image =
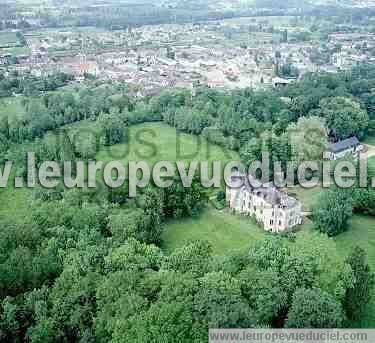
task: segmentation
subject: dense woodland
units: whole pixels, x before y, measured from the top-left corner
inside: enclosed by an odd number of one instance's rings
[[[162,249],[162,234],[164,225],[169,219],[197,216],[207,203],[207,195],[196,178],[191,188],[185,189],[179,181],[163,191],[151,186],[142,191],[136,201],[130,200],[126,189],[105,189],[100,191],[56,189],[52,191],[38,188],[32,192],[30,216],[22,223],[1,221],[0,244],[0,340],[6,342],[183,342],[206,342],[208,328],[275,327],[319,328],[344,327],[361,318],[370,298],[374,284],[374,276],[367,263],[365,252],[359,248],[349,252],[346,260],[335,260],[333,244],[325,235],[334,236],[344,231],[352,212],[375,214],[374,189],[331,190],[325,193],[314,212],[314,220],[317,230],[312,242],[301,233],[277,237],[271,235],[248,250],[219,257],[213,255],[211,246],[205,242],[193,241],[169,254]],[[300,82],[283,89],[260,91],[250,89],[224,92],[197,86],[194,91],[174,90],[150,98],[136,99],[130,96],[127,88],[120,84],[103,84],[93,81],[86,86],[61,88],[69,79],[58,75],[45,80],[26,79],[21,82],[17,76],[1,77],[2,96],[16,93],[21,95],[23,114],[0,121],[1,161],[11,160],[18,165],[18,175],[24,175],[24,156],[27,151],[35,151],[38,163],[47,160],[63,161],[94,158],[100,146],[110,146],[127,140],[127,128],[137,123],[163,121],[180,131],[202,136],[211,142],[239,152],[243,163],[249,163],[258,158],[263,151],[271,152],[272,160],[300,162],[307,160],[320,160],[329,140],[335,141],[355,135],[361,138],[375,130],[375,67],[364,65],[349,72],[335,75],[321,74],[308,75]],[[92,139],[72,139],[67,128],[78,121],[90,123],[96,136]]]

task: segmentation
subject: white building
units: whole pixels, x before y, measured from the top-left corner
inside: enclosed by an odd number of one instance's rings
[[[352,137],[336,143],[332,144],[331,144],[326,154],[329,159],[333,160],[337,160],[345,157],[349,155],[353,156],[354,158],[358,158],[359,153],[363,150],[363,146],[359,141],[357,137]]]
[[[296,226],[301,225],[303,220],[302,209],[302,204],[298,201],[290,196],[286,193],[281,191],[273,185],[269,184],[258,187],[253,187],[247,176],[243,175],[232,175],[232,181],[241,181],[244,185],[239,188],[233,188],[227,187],[226,196],[227,202],[229,206],[234,212],[254,217],[258,223],[263,225],[266,231],[277,233],[285,232]]]
[[[289,79],[279,78],[281,77],[276,77],[272,79],[272,83],[274,88],[284,87],[288,85],[293,81]]]

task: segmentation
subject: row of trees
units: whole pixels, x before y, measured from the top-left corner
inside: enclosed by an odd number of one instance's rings
[[[63,91],[47,93],[41,96],[35,97],[24,97],[21,101],[24,108],[23,112],[2,122],[0,129],[0,135],[9,142],[20,143],[43,137],[48,131],[56,129],[68,124],[87,119],[98,120],[105,133],[107,144],[113,144],[121,141],[123,133],[123,127],[127,125],[127,117],[120,116],[121,112],[126,111],[132,107],[132,103],[126,95],[116,87],[98,87],[93,86],[81,89],[79,92],[73,91]]]
[[[375,190],[370,186],[369,188],[339,189],[334,188],[324,193],[319,199],[318,204],[314,209],[314,223],[319,230],[331,236],[335,236],[347,230],[349,226],[349,221],[355,213],[364,214],[374,216],[375,214]]]
[[[2,73],[0,73],[0,97],[8,97],[14,94],[30,96],[33,95],[37,95],[41,92],[45,92],[57,90],[59,88],[65,86],[68,82],[72,80],[72,76],[64,73],[59,73],[53,74],[49,76],[43,77],[37,77],[30,75],[19,75],[16,71],[9,76],[6,76]]]
[[[249,89],[227,92],[200,87],[196,88],[193,96],[191,92],[186,90],[175,90],[147,99],[135,101],[126,96],[126,90],[116,85],[85,88],[78,93],[69,91],[47,94],[40,99],[29,97],[24,100],[25,115],[10,119],[8,127],[2,128],[0,134],[10,141],[20,142],[42,136],[49,130],[77,121],[90,118],[95,119],[100,116],[99,121],[101,126],[109,128],[111,135],[106,134],[106,144],[118,143],[122,138],[122,130],[115,131],[120,121],[131,124],[149,121],[163,120],[179,130],[198,135],[202,134],[213,143],[232,149],[242,147],[241,154],[245,160],[246,156],[257,154],[250,149],[260,150],[264,148],[262,135],[266,132],[276,143],[285,142],[283,150],[293,150],[290,134],[296,124],[307,133],[306,138],[315,125],[318,132],[314,137],[318,142],[309,141],[311,149],[321,149],[321,139],[317,136],[324,131],[315,123],[318,117],[327,129],[328,135],[332,140],[340,140],[353,136],[363,137],[366,133],[374,129],[375,116],[372,91],[375,83],[375,71],[373,67],[365,65],[348,72],[335,75],[323,74],[313,74],[306,77],[300,82],[281,90],[255,91]],[[281,161],[286,161],[289,156],[285,156]]]
[[[266,130],[272,131],[278,136],[286,132],[289,125],[297,122],[300,117],[319,117],[326,125],[330,138],[337,141],[353,136],[363,137],[374,126],[375,114],[372,103],[374,98],[372,91],[375,84],[375,70],[373,66],[363,65],[348,72],[333,75],[329,74],[312,74],[305,77],[302,81],[277,91],[253,91],[249,89],[229,92],[225,92],[204,88],[197,88],[193,97],[189,91],[175,91],[165,93],[153,99],[150,103],[150,110],[154,113],[160,113],[166,122],[180,130],[200,135],[205,128],[214,128],[221,131],[222,136],[238,139],[241,144],[257,137]],[[216,131],[215,136],[221,133]]]

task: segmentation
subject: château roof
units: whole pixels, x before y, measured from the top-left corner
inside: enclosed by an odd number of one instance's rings
[[[246,191],[264,199],[268,203],[273,206],[281,206],[287,208],[293,208],[298,205],[298,201],[294,198],[290,197],[287,193],[282,191],[278,188],[272,183],[263,184],[259,187],[254,187],[255,182],[251,182],[256,179],[249,175],[248,176],[244,175],[232,175],[231,180],[234,181],[238,181],[240,180],[244,182],[244,185],[241,190]]]

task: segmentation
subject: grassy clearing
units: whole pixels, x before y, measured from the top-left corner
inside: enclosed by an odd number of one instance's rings
[[[2,219],[11,222],[20,223],[25,222],[30,213],[28,209],[28,201],[27,201],[30,191],[26,189],[14,189],[14,172],[13,175],[8,182],[8,188],[4,189],[0,189],[0,219]],[[24,116],[25,111],[21,103],[21,97],[11,98],[4,98],[0,99],[0,120],[8,119],[10,123],[17,118]]]
[[[106,163],[113,160],[118,160],[126,165],[130,161],[147,161],[150,167],[154,166],[158,161],[166,161],[173,162],[180,161],[185,163],[185,165],[192,161],[221,161],[223,166],[226,161],[238,160],[238,155],[231,151],[226,151],[220,147],[209,143],[200,137],[186,134],[178,133],[174,128],[162,123],[148,123],[130,127],[128,134],[129,138],[127,143],[117,145],[103,148],[96,156],[97,159]]]
[[[300,186],[296,186],[295,188],[289,189],[288,190],[289,195],[294,197],[300,201],[303,205],[303,210],[307,212],[311,211],[318,202],[319,201],[319,197],[324,190],[319,186],[310,189],[304,188]]]
[[[14,46],[18,44],[18,40],[17,36],[15,32],[0,32],[0,46]]]
[[[218,211],[214,209],[206,209],[199,217],[169,222],[166,226],[163,236],[164,248],[167,252],[171,252],[176,248],[183,246],[188,240],[206,240],[212,245],[214,254],[223,255],[230,251],[247,249],[257,241],[261,240],[266,236],[266,232],[256,224],[254,220],[250,218],[231,214],[227,211]]]
[[[375,170],[375,157],[371,157],[368,161],[368,165],[371,170]]]
[[[26,46],[22,47],[18,47],[4,48],[0,49],[0,53],[3,54],[10,54],[14,56],[29,55],[31,54],[31,49]]]
[[[0,188],[0,220],[4,220],[6,222],[19,224],[26,223],[30,215],[29,202],[28,200],[31,195],[31,190],[26,188],[22,188],[22,189],[14,187],[14,181],[16,174],[16,169],[14,166],[8,181],[7,188]]]
[[[103,147],[96,156],[97,160],[105,162],[116,160],[120,161],[126,165],[130,161],[146,161],[151,168],[156,162],[163,161],[171,161],[169,162],[181,161],[187,163],[193,160],[200,161],[228,161],[239,157],[233,152],[226,154],[220,147],[210,144],[206,141],[191,135],[177,133],[175,129],[161,123],[152,123],[134,126],[129,129],[129,142],[109,147]],[[22,220],[23,215],[28,216],[27,207],[27,190],[14,189],[13,184],[9,181],[9,187],[4,190],[0,190],[0,216]],[[0,119],[7,115],[10,119],[14,116],[18,116],[21,112],[20,98],[10,98],[3,100],[3,106],[0,105]],[[82,132],[86,135],[91,132],[95,135],[98,130],[95,122],[86,121],[68,126],[71,134]]]

